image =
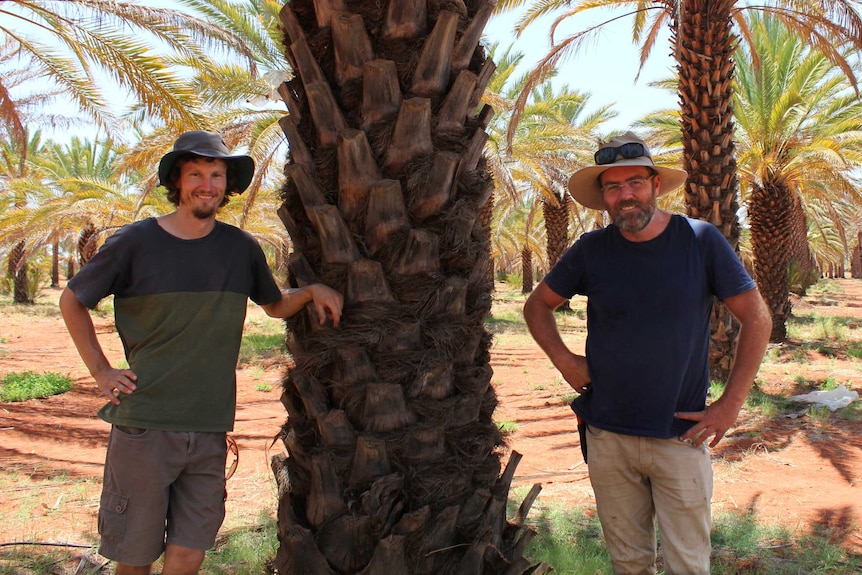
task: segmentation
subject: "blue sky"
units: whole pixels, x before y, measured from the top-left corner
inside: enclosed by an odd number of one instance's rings
[[[674,76],[674,62],[670,55],[670,46],[667,35],[659,41],[636,82],[639,50],[631,41],[631,17],[609,24],[590,44],[584,45],[576,56],[562,63],[555,82],[566,83],[572,88],[591,94],[589,111],[613,102],[619,116],[605,125],[609,130],[624,130],[646,113],[661,109],[677,107],[676,95],[648,86],[649,82]],[[537,62],[548,50],[551,18],[545,18],[533,24],[521,37],[516,39],[512,29],[518,17],[513,14],[493,17],[484,31],[487,41],[498,41],[503,48],[514,40],[516,50],[525,54],[524,71],[530,68],[526,65]],[[558,30],[558,40],[563,34],[578,31],[595,22],[597,18],[587,19],[581,15],[571,19],[569,24]],[[610,12],[596,13],[606,19]]]

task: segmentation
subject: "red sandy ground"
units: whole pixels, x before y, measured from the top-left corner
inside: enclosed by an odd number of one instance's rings
[[[43,400],[0,404],[0,543],[31,541],[91,544],[96,540],[96,514],[108,426],[94,415],[103,402],[79,358],[58,315],[0,317],[0,374],[25,370],[69,372],[76,381],[72,392]],[[714,510],[751,512],[764,522],[779,523],[800,535],[826,527],[855,552],[862,552],[862,498],[858,484],[862,473],[862,422],[830,419],[827,423],[809,417],[803,405],[795,415],[766,421],[744,412],[738,425],[714,452],[716,479]],[[553,367],[528,337],[518,337],[515,344],[497,343],[493,349],[494,382],[500,402],[495,420],[516,422],[518,429],[509,435],[510,447],[523,455],[515,478],[515,487],[543,484],[537,507],[545,501],[562,501],[592,510],[593,500],[571,410],[559,399],[567,391]],[[238,409],[235,436],[241,450],[238,470],[228,485],[229,497],[227,527],[255,524],[261,512],[273,513],[276,505],[275,485],[269,470],[269,456],[283,448],[272,440],[287,415],[279,401],[281,365],[243,369],[238,371]],[[862,364],[839,353],[837,359],[810,352],[809,362],[772,363],[775,367],[760,372],[762,390],[772,393],[801,394],[798,375],[813,383],[830,376],[860,392]],[[805,300],[795,302],[796,312],[862,318],[862,281],[836,280],[844,292],[835,306]],[[123,357],[110,318],[98,318],[97,331],[110,358]],[[272,387],[270,391],[257,390],[263,383]]]

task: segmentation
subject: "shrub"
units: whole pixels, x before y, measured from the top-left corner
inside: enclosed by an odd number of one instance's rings
[[[73,384],[71,378],[67,375],[52,372],[48,372],[39,374],[31,371],[25,372],[9,373],[0,380],[0,401],[7,402],[17,402],[37,398],[44,398],[63,393],[71,389]]]

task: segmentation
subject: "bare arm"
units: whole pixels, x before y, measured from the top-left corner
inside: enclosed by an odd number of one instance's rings
[[[691,439],[695,445],[700,445],[713,435],[710,447],[717,445],[727,431],[735,422],[753,383],[767,346],[772,326],[770,314],[757,289],[753,289],[736,296],[726,299],[724,303],[741,324],[735,359],[723,394],[702,412],[677,412],[676,417],[698,422],[682,436],[683,440]]]
[[[98,387],[114,404],[119,405],[120,401],[118,397],[120,393],[130,394],[136,389],[137,375],[129,369],[116,369],[112,367],[107,359],[97,338],[93,322],[88,309],[81,303],[70,289],[66,287],[60,297],[59,306],[70,335],[82,359],[96,382]]]
[[[536,288],[530,295],[524,307],[524,314],[525,320],[532,336],[572,388],[580,393],[584,392],[589,385],[590,379],[585,357],[571,352],[563,341],[559,333],[553,313],[555,309],[561,305],[566,300],[551,290],[543,281]]]
[[[328,318],[332,319],[334,327],[339,325],[343,304],[343,295],[323,284],[312,284],[304,287],[282,290],[282,298],[274,303],[261,306],[270,317],[284,318],[291,317],[302,309],[306,304],[312,302],[323,326]]]

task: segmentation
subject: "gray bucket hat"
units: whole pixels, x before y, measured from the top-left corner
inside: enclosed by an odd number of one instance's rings
[[[204,157],[222,159],[232,164],[232,170],[236,175],[237,190],[226,190],[227,193],[242,193],[249,185],[253,177],[255,167],[253,159],[247,155],[231,155],[221,135],[216,133],[195,130],[183,133],[177,138],[172,151],[164,155],[160,161],[158,170],[159,184],[164,186],[169,180],[171,171],[178,157],[184,154],[192,154]]]
[[[629,130],[623,135],[612,138],[606,142],[600,142],[599,148],[594,157],[597,164],[580,169],[571,176],[568,183],[569,192],[577,201],[586,207],[598,210],[606,209],[598,177],[607,169],[622,166],[646,166],[656,171],[662,180],[658,195],[662,195],[678,188],[684,184],[687,176],[687,171],[655,165],[648,147],[644,141]]]

